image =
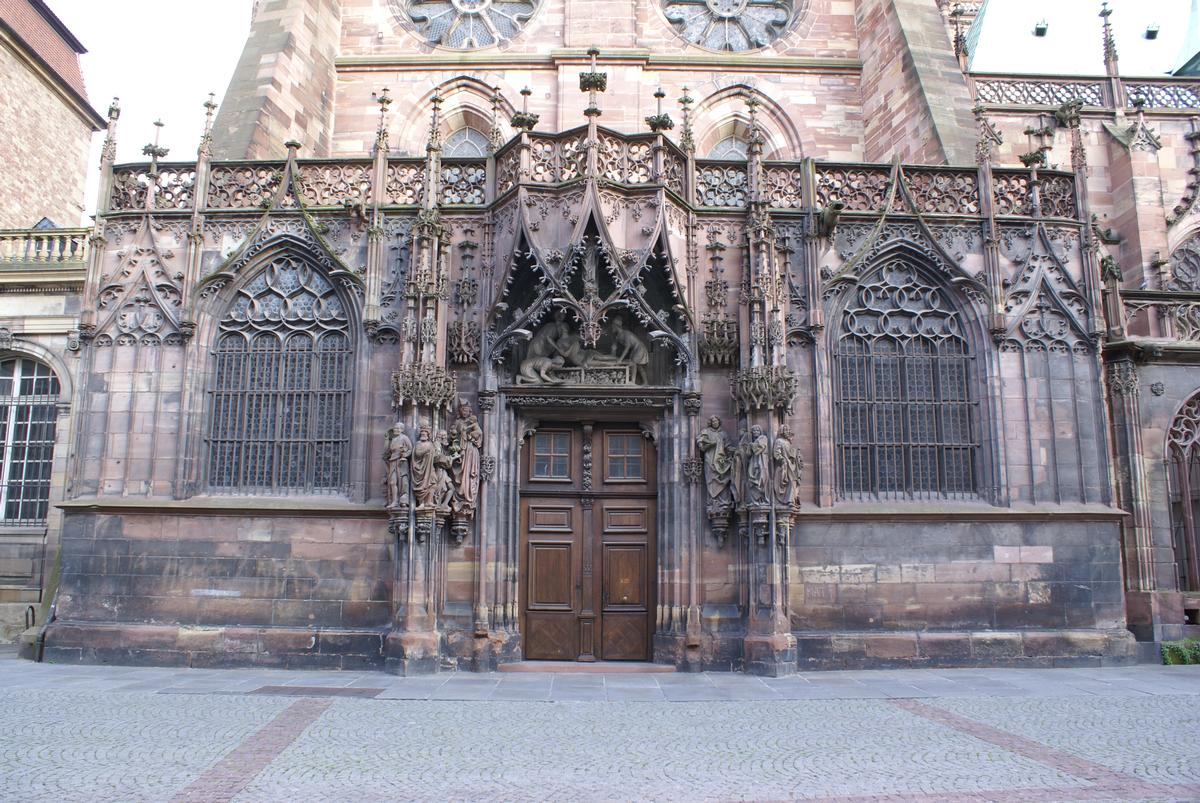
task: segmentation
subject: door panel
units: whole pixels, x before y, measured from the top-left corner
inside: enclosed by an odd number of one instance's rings
[[[646,550],[644,545],[636,544],[605,544],[602,579],[603,591],[603,610],[607,612],[632,607],[644,610],[646,606]]]
[[[525,543],[523,566],[525,581],[525,653],[530,659],[573,660],[578,656],[577,618],[579,601],[576,589],[580,545],[578,503],[572,500],[531,500],[523,500],[524,539]]]
[[[521,496],[522,584],[522,610],[525,658],[551,660],[648,660],[653,629],[655,484],[654,446],[637,427],[585,423],[581,426],[564,423],[549,424],[524,446]],[[596,473],[599,487],[592,487],[592,472]]]
[[[573,610],[572,555],[572,543],[540,543],[531,541],[529,545],[528,560],[529,571],[528,576],[529,589],[528,596],[528,606],[530,610]]]

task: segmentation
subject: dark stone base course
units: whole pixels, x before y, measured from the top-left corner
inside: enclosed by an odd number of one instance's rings
[[[59,621],[46,628],[45,660],[62,663],[118,664],[210,668],[255,667],[305,669],[382,670],[401,675],[421,675],[447,671],[495,671],[501,664],[521,661],[518,636],[475,638],[475,655],[448,659],[442,655],[437,634],[404,634],[384,629],[328,629],[231,627],[200,628],[165,625],[72,623]],[[731,649],[711,651],[687,647],[683,640],[656,639],[655,663],[676,665],[680,671],[743,671],[754,675],[780,676],[799,671],[851,669],[986,667],[1072,667],[1130,665],[1139,662],[1138,644],[1128,630],[1004,631],[795,633],[793,645],[782,635],[777,643],[747,638],[743,655],[734,656]],[[681,660],[672,660],[677,653],[666,646],[679,647]],[[712,660],[702,660],[705,651]]]
[[[1130,665],[1138,662],[1138,649],[1133,634],[1126,630],[1025,630],[1021,631],[975,631],[875,633],[797,633],[798,670],[808,670],[952,667],[1076,667]]]
[[[108,624],[57,622],[47,627],[44,658],[48,662],[223,668],[252,667],[299,669],[360,670],[384,669],[383,649],[387,629],[332,629],[233,627],[202,628],[139,624]]]

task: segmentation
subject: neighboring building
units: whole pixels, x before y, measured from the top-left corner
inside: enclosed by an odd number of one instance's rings
[[[411,0],[261,0],[232,86],[193,163],[104,164],[101,230],[84,294],[76,430],[64,516],[58,619],[45,633],[51,660],[479,670],[522,659],[627,660],[774,674],[812,667],[1132,662],[1158,639],[1196,632],[1200,323],[1200,211],[1200,85],[1178,77],[1121,77],[1109,25],[1102,25],[1104,76],[1048,79],[965,71],[969,47],[986,48],[989,11],[927,0],[760,0],[724,5],[696,0],[521,0],[460,4]]]
[[[82,217],[90,138],[105,122],[88,103],[78,57],[85,49],[41,0],[0,0],[0,183],[7,189],[0,201],[0,640],[8,640],[31,622],[40,624],[49,608],[44,592],[46,577],[53,577],[61,512],[52,506],[63,499],[71,431],[70,413],[76,361],[80,299],[86,273],[90,231],[77,227]]]
[[[91,138],[105,123],[88,101],[78,57],[87,51],[42,0],[0,0],[0,120],[4,121],[0,145],[0,182],[8,189],[0,208],[0,229],[25,229],[46,218],[65,228],[79,225],[85,209],[83,204]]]

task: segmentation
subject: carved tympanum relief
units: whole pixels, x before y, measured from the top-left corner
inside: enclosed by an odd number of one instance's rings
[[[529,341],[515,379],[515,384],[572,385],[647,385],[650,352],[644,340],[628,328],[622,318],[612,318],[606,331],[608,350],[585,348],[578,331],[567,322],[565,312],[560,309],[553,313],[552,320],[542,325]]]

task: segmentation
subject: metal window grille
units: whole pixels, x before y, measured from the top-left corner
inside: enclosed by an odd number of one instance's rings
[[[889,263],[875,278],[859,286],[843,316],[841,332],[835,347],[837,478],[842,498],[877,499],[973,498],[976,494],[976,466],[979,447],[976,432],[976,406],[971,393],[972,356],[963,333],[960,318],[942,292],[924,282],[911,266],[900,260]]]
[[[209,485],[214,491],[236,493],[338,493],[346,491],[353,354],[346,311],[333,286],[319,273],[297,259],[285,257],[275,261],[239,292],[222,324],[214,355],[214,373],[210,391]]]
[[[60,389],[59,381],[49,367],[31,359],[15,358],[0,361],[0,447],[3,451],[0,467],[0,509],[4,510],[0,523],[11,526],[39,526],[45,523],[48,511]]]
[[[1179,588],[1188,591],[1200,591],[1200,395],[1186,403],[1173,423],[1168,435],[1168,457],[1171,469],[1168,473],[1168,488]]]

